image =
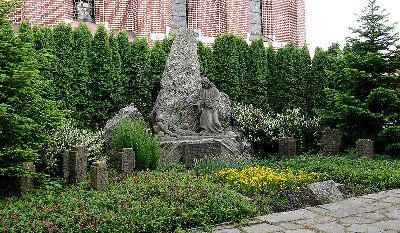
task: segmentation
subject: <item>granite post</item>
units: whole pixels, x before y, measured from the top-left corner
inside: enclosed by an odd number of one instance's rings
[[[373,159],[372,158],[374,154],[373,141],[369,139],[359,139],[356,143],[357,157],[364,157],[369,159]]]
[[[338,129],[334,129],[326,128],[322,133],[323,152],[324,154],[333,155],[338,154],[340,149],[341,143],[341,139],[342,135],[340,131]]]
[[[21,192],[25,192],[30,190],[32,189],[34,185],[34,181],[32,177],[21,177],[20,180],[20,187],[19,187]],[[22,164],[22,168],[25,170],[30,171],[34,171],[36,170],[34,165],[33,162],[23,162]]]
[[[106,161],[97,161],[92,163],[90,171],[90,178],[91,176],[90,184],[91,188],[95,189],[100,190],[104,189],[108,184],[108,174]]]
[[[279,139],[279,152],[281,155],[283,159],[289,159],[293,157],[296,153],[296,140],[291,137],[287,137]]]

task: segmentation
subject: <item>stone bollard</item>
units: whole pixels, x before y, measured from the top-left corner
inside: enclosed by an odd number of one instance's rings
[[[283,159],[289,159],[293,157],[296,153],[296,140],[291,137],[287,137],[279,139],[279,152],[281,155]]]
[[[341,133],[338,129],[334,129],[326,128],[322,133],[323,152],[324,154],[333,155],[338,154],[340,149],[341,143],[341,137],[342,137]]]
[[[34,181],[33,178],[23,177],[21,177],[20,180],[20,187],[19,187],[21,192],[25,192],[30,190],[32,189],[34,185]],[[24,162],[22,163],[22,167],[24,170],[31,171],[35,171],[35,165],[32,163],[34,162]]]
[[[91,178],[90,183],[91,188],[95,189],[100,190],[104,189],[108,184],[108,174],[106,161],[97,161],[92,163],[90,171]]]
[[[66,180],[68,180],[69,174],[69,154],[70,150],[64,150],[59,154],[61,155],[62,165],[62,178]]]
[[[134,171],[136,165],[135,160],[135,153],[133,149],[131,148],[125,148],[124,147],[123,152],[119,152],[117,155],[117,168],[120,172],[125,173],[129,173]]]
[[[68,183],[73,184],[85,179],[86,174],[87,162],[87,150],[85,145],[81,145],[74,148],[70,151],[69,150],[68,159]]]
[[[372,158],[374,154],[373,141],[369,139],[359,139],[356,143],[357,157],[364,157],[369,159],[373,159]]]

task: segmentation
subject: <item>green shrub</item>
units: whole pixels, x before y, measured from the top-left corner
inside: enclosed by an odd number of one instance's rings
[[[314,135],[321,130],[320,119],[316,117],[308,117],[298,108],[287,110],[281,114],[277,114],[265,113],[261,110],[250,105],[238,104],[233,105],[233,118],[238,128],[243,131],[250,141],[254,144],[256,152],[271,152],[265,149],[277,144],[278,140],[283,137],[292,137],[297,140],[298,149],[302,150],[311,149],[315,146],[309,142],[315,141]]]
[[[187,173],[172,171],[168,172],[140,172],[135,176],[111,176],[111,184],[102,192],[85,189],[88,184],[84,182],[60,192],[49,190],[30,194],[23,197],[0,201],[0,231],[17,232],[103,232],[173,232],[178,229],[187,229],[251,217],[256,213],[253,205],[248,202],[246,198],[236,192],[209,181],[205,178],[193,176]]]
[[[125,148],[133,148],[136,154],[136,168],[139,170],[143,170],[149,168],[154,170],[157,166],[160,155],[160,143],[159,139],[156,135],[152,135],[148,129],[148,127],[145,122],[138,120],[123,119],[118,125],[112,137],[113,146],[115,150],[121,151]]]
[[[31,45],[23,42],[15,35],[10,23],[6,18],[7,10],[15,3],[11,2],[0,2],[0,123],[0,193],[9,191],[9,187],[16,187],[8,182],[12,178],[24,176],[32,176],[33,174],[22,169],[21,162],[35,162],[39,172],[43,169],[44,156],[49,152],[47,150],[52,142],[51,134],[61,125],[63,113],[57,109],[56,102],[52,101],[47,98],[47,87],[49,83],[44,81],[38,70],[39,66],[36,58],[36,54]]]

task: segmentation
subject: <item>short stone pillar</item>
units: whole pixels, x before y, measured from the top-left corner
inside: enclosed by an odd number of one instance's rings
[[[85,145],[81,145],[76,147],[74,147],[70,152],[69,150],[68,159],[68,169],[68,183],[73,184],[85,179],[86,174],[87,162],[87,150]]]
[[[90,184],[91,188],[95,189],[100,190],[104,189],[108,184],[108,174],[106,161],[95,161],[97,162],[93,162],[90,169],[90,178],[91,176]]]
[[[136,166],[135,157],[135,153],[133,149],[131,148],[124,148],[122,152],[117,153],[116,164],[117,170],[123,173],[129,173],[133,172]]]
[[[33,178],[29,177],[21,177],[20,180],[20,186],[19,188],[21,192],[25,192],[31,190],[34,186],[34,182]],[[34,162],[23,162],[22,164],[22,168],[25,170],[29,171],[33,171],[33,173],[36,169],[34,164],[32,163]]]
[[[327,128],[322,132],[322,136],[323,152],[324,154],[333,155],[338,154],[340,149],[341,143],[341,139],[342,135],[340,131],[337,129],[333,129]]]
[[[70,150],[63,150],[60,154],[61,159],[62,177],[63,179],[68,180],[69,174],[69,154]]]
[[[356,153],[357,157],[364,157],[370,159],[372,159],[374,153],[373,142],[372,140],[368,139],[359,139],[356,143]]]
[[[293,157],[296,153],[296,140],[291,137],[287,137],[279,139],[279,152],[281,155],[283,160],[284,159],[289,159]]]

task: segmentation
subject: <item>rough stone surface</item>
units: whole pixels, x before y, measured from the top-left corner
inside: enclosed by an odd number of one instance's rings
[[[91,173],[91,177],[90,184],[91,188],[95,189],[100,190],[104,189],[108,184],[108,174],[106,161],[97,161],[92,163],[90,171]]]
[[[70,150],[64,150],[61,152],[62,168],[62,177],[66,180],[68,179],[69,175],[69,154]]]
[[[240,152],[240,146],[238,142],[233,138],[221,136],[220,137],[194,136],[186,137],[174,140],[166,140],[161,143],[163,149],[162,154],[160,158],[159,164],[165,164],[181,162],[182,161],[187,167],[191,167],[195,162],[197,160],[208,158],[215,158],[224,156],[228,155],[237,154]]]
[[[323,152],[324,154],[333,155],[338,154],[340,149],[341,143],[341,139],[342,135],[340,131],[338,129],[334,129],[326,128],[322,133]]]
[[[21,192],[25,192],[30,190],[32,189],[34,185],[34,181],[33,178],[23,177],[21,177],[20,180],[20,187],[19,187]],[[33,162],[23,162],[22,164],[22,168],[28,171],[35,171],[35,164],[34,166]]]
[[[243,230],[248,233],[254,233],[271,232],[275,232],[284,230],[284,228],[277,226],[266,223],[260,223],[262,224],[252,225],[254,226],[243,227]]]
[[[373,141],[369,139],[359,139],[356,143],[356,153],[358,157],[363,157],[371,159],[372,158],[374,154]]]
[[[87,163],[87,149],[85,145],[81,145],[74,148],[69,152],[68,159],[69,168],[68,183],[73,184],[85,179],[86,175]]]
[[[342,200],[343,199],[343,195],[339,190],[337,187],[336,183],[332,180],[327,180],[329,181],[319,182],[313,183],[306,186],[319,204],[325,204]]]
[[[167,125],[179,128],[185,128],[192,132],[199,132],[199,121],[200,113],[196,105],[200,98],[200,94],[202,89],[200,73],[200,69],[197,52],[196,33],[190,30],[184,28],[180,28],[174,41],[169,56],[161,81],[161,87],[150,118],[153,126],[156,122],[157,117],[163,120]],[[224,118],[230,116],[230,103],[227,95],[221,95],[222,97],[218,108],[221,122],[224,126]]]
[[[287,138],[283,138],[279,139],[279,152],[281,155],[283,159],[289,159],[293,157],[296,153],[296,140],[291,137],[285,137]]]
[[[111,140],[112,134],[121,120],[126,119],[136,119],[143,120],[143,116],[142,115],[134,105],[135,104],[130,104],[130,105],[124,108],[120,109],[118,113],[109,120],[106,124],[104,128],[104,136],[106,148],[106,150],[110,151],[112,149],[111,146],[112,141]]]
[[[135,152],[134,151],[132,148],[125,148],[124,147],[123,152],[119,152],[119,157],[120,171],[123,173],[128,173],[133,172],[136,166]]]

